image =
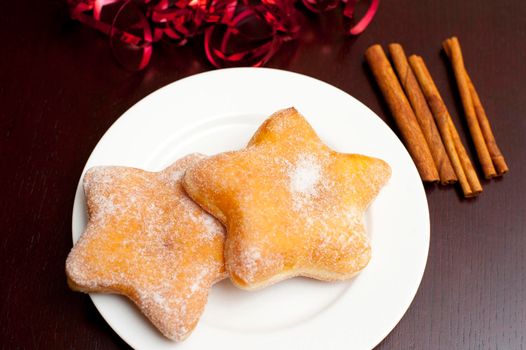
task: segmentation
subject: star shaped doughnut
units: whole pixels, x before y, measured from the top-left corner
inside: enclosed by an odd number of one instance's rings
[[[371,250],[363,221],[364,214],[370,203],[390,177],[391,170],[388,164],[382,160],[361,155],[337,153],[324,145],[308,122],[293,107],[275,113],[262,124],[245,149],[220,154],[204,159],[188,169],[183,179],[183,185],[189,196],[226,226],[225,257],[226,270],[234,284],[241,288],[250,290],[258,289],[294,276],[304,276],[322,280],[341,280],[350,278],[364,268],[370,260]]]
[[[226,277],[223,258],[224,242],[224,229],[219,222],[203,210],[186,195],[181,184],[181,179],[187,167],[204,158],[200,155],[194,154],[181,159],[161,172],[150,172],[128,167],[97,167],[89,169],[84,178],[84,189],[86,196],[88,212],[88,223],[85,231],[72,249],[66,261],[68,283],[72,289],[84,292],[104,292],[121,294],[132,300],[144,314],[166,337],[178,341],[185,339],[195,327],[203,311],[211,285]]]

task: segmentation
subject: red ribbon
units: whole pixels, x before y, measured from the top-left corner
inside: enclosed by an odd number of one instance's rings
[[[348,32],[352,35],[358,35],[362,33],[367,27],[370,23],[374,17],[378,9],[380,0],[372,0],[362,19],[358,21],[355,25],[350,28]],[[354,12],[356,4],[359,0],[347,0],[347,2],[343,12],[344,15],[350,19],[354,18]]]
[[[69,1],[71,17],[76,20],[105,34],[110,38],[110,45],[115,56],[118,62],[126,68],[133,70],[140,70],[146,67],[150,60],[153,49],[152,40],[151,28],[147,19],[144,15],[131,1],[109,0],[74,1]],[[119,6],[112,16],[111,23],[101,20],[102,16],[103,8],[112,4],[118,4]],[[133,12],[137,18],[133,23],[120,23],[126,14]]]
[[[212,65],[219,67],[237,66],[241,65],[260,66],[264,64],[276,53],[283,42],[297,37],[300,28],[294,0],[183,0],[68,0],[72,18],[109,36],[113,52],[118,61],[126,68],[140,70],[147,66],[151,58],[154,43],[164,38],[182,46],[194,36],[204,33],[204,44],[206,56]],[[355,6],[359,0],[301,0],[310,11],[320,12],[332,9],[344,2],[343,15],[350,19],[354,18]],[[379,0],[372,0],[363,17],[347,30],[350,35],[359,35],[370,23],[379,7]]]

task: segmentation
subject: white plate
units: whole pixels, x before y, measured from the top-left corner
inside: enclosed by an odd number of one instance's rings
[[[367,212],[366,222],[372,245],[372,258],[367,268],[352,280],[345,282],[325,283],[304,278],[295,278],[257,292],[248,292],[236,289],[226,280],[213,287],[203,316],[195,331],[185,342],[177,344],[163,338],[138,311],[135,306],[124,298],[114,295],[90,294],[94,304],[108,323],[128,344],[137,349],[273,349],[371,349],[381,341],[397,324],[409,306],[421,281],[427,258],[429,239],[429,215],[425,193],[415,166],[404,147],[388,126],[367,107],[341,90],[313,78],[285,71],[259,68],[237,68],[207,72],[183,79],[162,88],[143,99],[122,115],[106,133],[95,148],[84,169],[97,165],[126,165],[154,171],[163,168],[182,156],[194,152],[211,154],[243,147],[263,120],[277,109],[294,106],[304,115],[327,144],[339,152],[358,153],[383,158],[392,166],[392,177]],[[73,241],[78,239],[86,224],[86,212],[84,194],[79,180],[73,211]]]

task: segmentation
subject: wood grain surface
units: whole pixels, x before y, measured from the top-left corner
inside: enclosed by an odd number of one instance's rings
[[[431,243],[428,262],[422,284],[408,312],[377,349],[525,349],[526,338],[526,2],[522,0],[495,1],[489,0],[400,0],[382,2],[376,18],[362,36],[352,39],[344,37],[338,10],[319,16],[302,12],[303,29],[297,41],[287,43],[267,66],[289,70],[312,76],[339,87],[367,105],[393,127],[393,122],[363,58],[364,50],[374,43],[400,42],[408,54],[416,53],[424,57],[473,159],[475,154],[468,132],[452,73],[440,48],[443,39],[456,34],[461,41],[466,64],[487,111],[498,143],[509,164],[510,172],[498,181],[483,181],[484,191],[476,200],[463,200],[458,190],[433,186],[426,189],[431,217]],[[104,321],[86,295],[71,292],[66,285],[64,263],[71,246],[71,213],[76,186],[85,162],[103,133],[126,110],[146,95],[171,82],[212,68],[205,60],[200,40],[181,48],[164,44],[157,44],[150,67],[139,73],[127,72],[115,64],[105,37],[69,20],[65,1],[4,1],[0,14],[0,186],[0,349],[117,349],[128,347]]]

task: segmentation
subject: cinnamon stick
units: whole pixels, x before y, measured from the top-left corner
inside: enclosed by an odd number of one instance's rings
[[[388,47],[397,74],[415,114],[428,146],[439,174],[441,184],[445,185],[457,182],[457,177],[451,163],[436,125],[435,121],[420,87],[413,72],[410,67],[403,49],[401,45],[397,43],[391,43]]]
[[[495,168],[497,176],[503,175],[509,170],[504,158],[497,144],[489,122],[488,118],[472,81],[464,65],[464,72],[477,119],[479,125],[493,164]],[[451,45],[450,44],[452,39],[446,39],[443,43],[444,50],[450,59],[452,59]],[[454,37],[456,40],[460,49],[458,39]]]
[[[467,77],[470,90],[474,105],[477,118],[489,152],[492,160],[497,172],[497,175],[500,176],[504,174],[509,171],[509,169],[501,152],[497,144],[488,119],[485,111],[483,107],[478,94],[469,76],[466,71],[466,77]]]
[[[450,115],[430,74],[422,58],[415,55],[409,56],[409,63],[417,79],[432,112],[443,140],[447,152],[459,181],[465,197],[472,197],[477,195],[482,192],[482,188],[476,173],[458,134]]]
[[[483,172],[486,178],[491,178],[496,176],[497,174],[494,166],[487,146],[478,121],[468,83],[467,76],[459,43],[457,38],[453,37],[444,41],[443,45],[450,53],[449,55],[452,66],[464,109],[467,122]]]
[[[424,182],[435,182],[439,181],[439,175],[428,146],[411,107],[386,56],[384,51],[380,45],[374,45],[365,50],[365,58],[372,71],[393,116],[408,150],[415,163],[421,177]]]

